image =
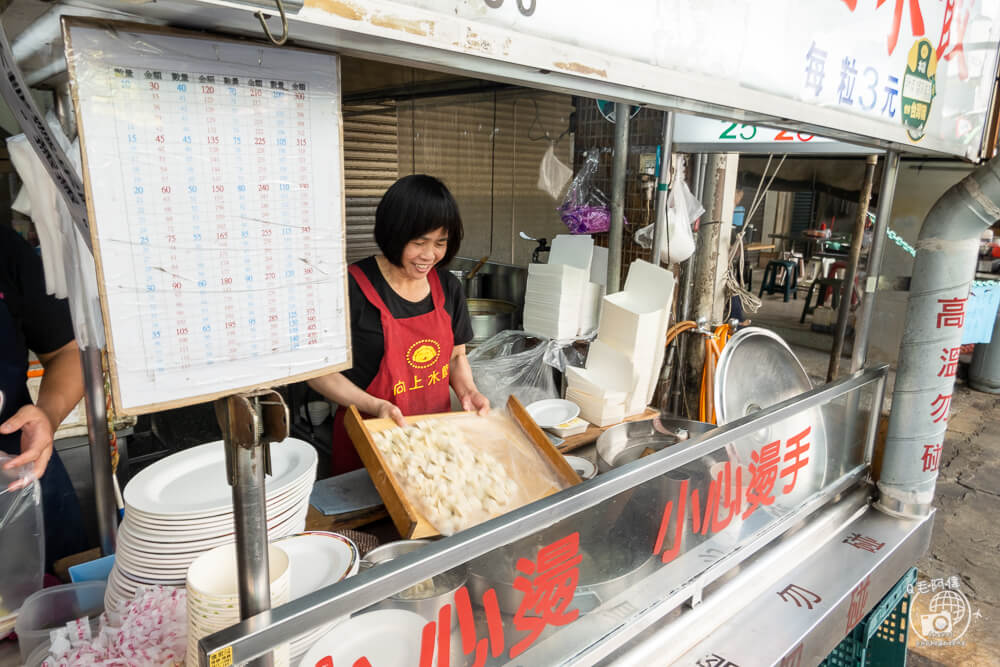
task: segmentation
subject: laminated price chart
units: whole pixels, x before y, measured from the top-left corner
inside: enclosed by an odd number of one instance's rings
[[[77,101],[85,173],[116,408],[128,415],[203,401],[250,388],[299,380],[346,367],[350,362],[347,319],[339,71],[336,56],[205,38],[126,25],[112,32],[81,20],[67,24],[68,61]]]

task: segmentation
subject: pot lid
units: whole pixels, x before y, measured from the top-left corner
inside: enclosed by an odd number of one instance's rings
[[[724,348],[718,362],[714,395],[719,425],[732,422],[775,405],[812,389],[813,385],[802,365],[783,339],[771,331],[750,326],[734,335]],[[774,484],[774,501],[761,507],[772,516],[780,516],[792,511],[825,485],[829,464],[827,442],[828,437],[823,408],[811,407],[741,438],[726,446],[731,458],[738,465],[748,468],[768,443],[779,442],[780,457],[796,456],[796,477]],[[790,449],[790,438],[797,442],[795,450]]]
[[[731,338],[722,351],[717,365],[714,398],[719,424],[728,423],[764,409],[812,389],[813,385],[802,365],[783,339],[771,331],[757,327],[749,327],[741,330]]]

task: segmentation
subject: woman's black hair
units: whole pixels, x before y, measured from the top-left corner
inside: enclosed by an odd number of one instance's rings
[[[396,266],[401,266],[403,249],[409,242],[437,229],[444,228],[448,235],[447,250],[439,265],[445,267],[458,252],[463,236],[463,227],[457,203],[445,185],[438,179],[423,173],[401,177],[386,192],[377,207],[375,216],[374,235],[376,242],[386,259]]]

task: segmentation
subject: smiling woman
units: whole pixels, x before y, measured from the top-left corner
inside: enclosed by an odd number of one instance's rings
[[[340,406],[334,418],[331,470],[335,475],[359,468],[361,462],[343,426],[344,406],[355,405],[364,415],[391,418],[403,426],[403,416],[443,412],[450,410],[449,386],[454,390],[464,409],[486,414],[490,402],[475,388],[464,345],[474,337],[461,283],[445,269],[460,247],[463,229],[458,206],[443,182],[428,175],[411,175],[398,180],[384,195],[376,211],[374,235],[381,253],[349,266],[349,296],[351,321],[353,369],[310,380],[309,385]]]

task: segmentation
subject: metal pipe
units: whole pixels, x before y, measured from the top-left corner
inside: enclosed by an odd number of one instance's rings
[[[685,359],[687,348],[687,337],[680,336],[673,345],[676,349],[676,362],[673,366],[673,374],[671,378],[671,393],[669,407],[670,412],[674,414],[682,414],[681,409],[682,383],[684,379]],[[692,276],[694,264],[693,256],[681,264],[681,283],[679,295],[679,321],[686,321],[690,319],[692,284]],[[704,154],[696,154],[693,161],[692,172],[694,186],[693,193],[699,201],[703,201],[704,189],[704,176],[708,157]],[[683,414],[687,415],[687,406],[683,406]]]
[[[893,516],[922,517],[930,513],[955,379],[956,357],[961,344],[966,304],[977,260],[981,232],[1000,219],[1000,159],[994,158],[977,169],[942,195],[925,219],[918,238],[903,336],[900,351],[879,489],[880,495],[877,507]]]
[[[652,262],[655,266],[659,266],[661,262],[661,247],[662,239],[666,236],[668,248],[670,240],[667,229],[667,204],[671,171],[672,148],[674,128],[674,113],[665,111],[664,115],[660,170],[658,180],[653,235]]]
[[[240,606],[241,618],[247,618],[270,608],[269,571],[266,524],[264,446],[227,446],[227,455],[232,453],[234,460],[235,483],[232,488],[234,524],[240,528],[236,532],[236,547],[239,578]]]
[[[84,276],[78,275],[69,285],[69,298],[76,304],[84,304],[82,308],[73,310],[85,313],[84,322],[75,322],[75,330],[85,332],[80,352],[85,386],[85,405],[92,480],[93,484],[99,543],[102,555],[112,555],[116,550],[118,517],[113,468],[111,460],[103,367],[103,350],[95,342],[104,342],[103,324],[85,316],[94,314],[86,304],[86,295],[83,290]],[[77,126],[69,84],[65,82],[54,91],[55,112],[66,137],[72,141],[77,135]],[[76,243],[68,243],[66,251],[71,270],[80,273],[82,266],[78,258],[73,255],[73,251],[88,252],[84,249],[77,250]]]
[[[81,349],[81,358],[84,380],[87,427],[99,538],[102,555],[110,555],[115,553],[117,536],[117,509],[113,484],[111,458],[109,444],[101,349],[95,346],[87,346]]]
[[[851,243],[849,259],[842,287],[842,292],[828,368],[827,382],[831,382],[838,374],[851,307],[854,285],[857,275],[868,211],[873,185],[875,167],[877,163],[877,157],[873,155],[866,158],[866,166]]]
[[[977,344],[973,353],[972,360],[969,370],[969,384],[973,389],[983,392],[994,394],[1000,394],[1000,310],[998,312],[992,333],[991,343],[985,344]]]
[[[607,293],[612,294],[620,291],[620,279],[622,259],[625,182],[628,152],[628,137],[630,121],[629,114],[629,105],[618,102],[615,107],[614,147],[612,169],[612,186],[608,251],[607,282]]]
[[[887,231],[891,214],[899,166],[899,153],[894,150],[888,150],[885,156],[874,229],[866,267],[867,275],[861,309],[856,325],[856,330],[852,353],[851,372],[861,368],[867,360],[870,332],[878,281],[881,271]]]

